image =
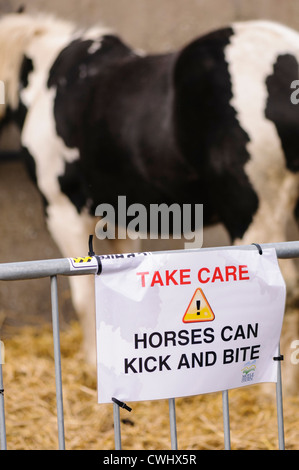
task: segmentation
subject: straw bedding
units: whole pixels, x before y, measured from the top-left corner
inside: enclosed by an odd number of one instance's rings
[[[31,327],[23,328],[5,340],[5,362],[3,369],[5,400],[7,443],[8,449],[58,449],[56,410],[55,377],[51,326],[44,326],[37,328]],[[75,323],[61,333],[61,346],[66,448],[71,449],[109,450],[114,449],[113,412],[111,405],[97,405],[96,378],[95,371],[85,364],[81,352],[81,332],[79,324]],[[275,395],[275,389],[273,384],[273,398],[262,393],[258,385],[229,392],[231,435],[232,449],[278,449]],[[220,393],[176,400],[178,443],[180,449],[223,449],[222,398]],[[164,401],[131,403],[132,412],[121,410],[122,446],[124,450],[137,449],[153,450],[158,449],[170,449],[170,439],[168,415],[168,402]],[[299,397],[286,397],[284,403],[286,449],[299,449]]]

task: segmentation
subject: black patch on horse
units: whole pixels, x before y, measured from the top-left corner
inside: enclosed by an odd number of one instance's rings
[[[28,57],[24,55],[20,70],[20,91],[28,86],[30,73],[34,70],[33,61]],[[19,103],[17,110],[13,110],[13,118],[15,122],[16,122],[20,129],[22,129],[27,113],[27,109],[23,102],[22,102],[20,98]]]
[[[292,81],[298,79],[298,61],[292,54],[285,54],[278,56],[273,66],[273,74],[267,77],[266,82],[268,93],[267,105],[265,112],[265,117],[273,122],[280,138],[282,147],[285,155],[287,168],[291,171],[295,172],[299,171],[299,106],[292,104],[290,97],[290,86]]]
[[[38,184],[36,170],[36,165],[35,160],[30,153],[27,147],[21,146],[19,153],[19,157],[23,160],[29,176],[32,181],[35,185],[40,194],[42,199],[43,205],[45,212],[48,205],[48,201],[44,195],[39,189]],[[19,86],[20,92],[28,86],[29,82],[29,77],[30,73],[34,71],[34,65],[32,59],[24,55],[21,65],[19,75]],[[27,113],[27,108],[19,96],[19,103],[17,109],[11,111],[11,117],[13,121],[17,124],[20,130],[22,130]]]
[[[224,224],[233,240],[242,237],[250,224],[258,206],[258,199],[244,170],[245,165],[250,157],[246,148],[249,138],[245,131],[240,126],[235,111],[230,102],[233,97],[231,79],[225,55],[225,49],[229,44],[234,31],[230,28],[226,28],[201,37],[184,49],[178,59],[175,70],[175,110],[176,130],[179,143],[185,156],[193,162],[201,179],[201,183],[205,189],[208,213],[218,214],[218,220]],[[206,212],[204,205],[204,217]]]
[[[29,57],[25,56],[24,55],[20,70],[20,87],[21,91],[22,89],[27,87],[29,82],[29,74],[34,70],[33,63],[33,62]]]
[[[80,161],[76,161],[71,163],[66,162],[65,166],[65,170],[63,175],[58,177],[59,184],[62,192],[66,194],[76,208],[79,213],[86,206],[88,198],[88,192],[85,186],[85,181],[82,175],[82,170],[80,166]]]
[[[90,212],[94,212],[96,205],[91,203],[93,199],[103,203],[105,196],[105,189],[100,192],[103,197],[93,197],[99,192],[99,188],[107,184],[102,173],[97,173],[97,165],[95,161],[102,156],[101,147],[108,144],[101,139],[103,126],[93,119],[93,110],[95,106],[104,106],[100,101],[95,102],[95,88],[103,86],[103,78],[110,69],[110,63],[118,62],[120,58],[131,54],[130,49],[126,46],[115,36],[107,35],[100,39],[100,47],[93,52],[89,52],[89,48],[93,45],[94,40],[75,40],[62,50],[55,61],[49,72],[48,87],[55,86],[57,90],[54,105],[54,113],[57,134],[62,138],[66,146],[70,148],[78,148],[80,155],[80,160],[72,163],[66,163],[64,174],[59,177],[61,191],[66,194],[79,212],[88,205]],[[109,88],[103,88],[104,95],[109,95]],[[91,181],[94,177],[96,172],[96,182]],[[96,189],[91,190],[92,183]]]
[[[38,184],[37,176],[36,171],[36,165],[35,160],[30,153],[27,148],[27,147],[22,146],[20,151],[20,155],[24,163],[29,176],[31,180],[34,184],[41,197],[45,214],[45,216],[47,215],[46,210],[48,206],[48,202],[47,199],[44,194],[40,190]]]
[[[5,111],[5,116],[1,119],[0,126],[0,134],[4,128],[13,121],[18,126],[21,131],[27,114],[27,109],[19,98],[19,103],[17,109],[13,109],[8,104]],[[28,78],[31,71],[33,71],[33,63],[31,59],[25,56],[24,55],[21,65],[19,75],[19,87],[20,91],[28,85]]]

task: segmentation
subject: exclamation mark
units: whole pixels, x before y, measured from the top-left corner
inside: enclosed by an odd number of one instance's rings
[[[198,315],[200,315],[200,302],[201,304],[200,300],[196,300],[197,314]]]

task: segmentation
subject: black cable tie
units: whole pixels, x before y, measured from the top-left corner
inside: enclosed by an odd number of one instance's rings
[[[283,361],[284,360],[284,356],[282,355],[280,355],[276,357],[273,357],[273,360],[276,361]]]
[[[88,255],[92,257],[96,254],[95,253],[93,249],[93,235],[89,235],[89,243],[88,241],[89,250]]]
[[[97,275],[101,274],[102,270],[102,265],[100,256],[96,255],[93,248],[93,235],[89,235],[89,241],[88,243],[89,247],[88,256],[93,257],[95,257],[97,261],[98,267]]]
[[[132,411],[132,408],[131,408],[123,402],[120,401],[113,397],[112,396],[112,401],[118,405],[120,407],[125,409],[130,412]]]
[[[262,249],[260,245],[256,243],[252,243],[252,245],[256,246],[260,255],[264,254],[263,253]]]
[[[4,389],[0,389],[0,395],[4,395]]]
[[[97,274],[100,275],[102,271],[102,264],[100,256],[96,255],[95,256],[95,257],[97,261],[98,265],[98,269]]]

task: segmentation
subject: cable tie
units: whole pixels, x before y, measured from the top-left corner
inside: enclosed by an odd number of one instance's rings
[[[132,408],[131,408],[123,402],[113,397],[112,396],[112,401],[115,403],[120,407],[125,409],[130,412],[132,411]]]
[[[252,243],[252,245],[256,246],[260,255],[264,254],[263,253],[262,249],[260,245],[256,243]]]
[[[283,361],[284,360],[284,356],[282,355],[280,355],[276,357],[273,357],[273,360],[276,361]]]
[[[89,235],[89,239],[88,243],[89,249],[88,256],[94,257],[95,253],[93,249],[93,235]]]

